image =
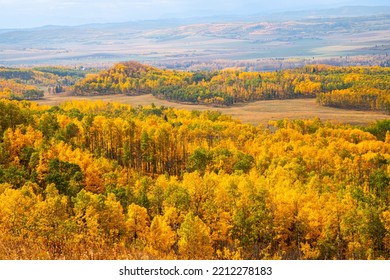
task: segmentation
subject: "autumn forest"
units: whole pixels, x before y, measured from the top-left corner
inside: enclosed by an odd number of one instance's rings
[[[305,98],[314,98],[323,106],[390,113],[390,67],[339,67],[323,65],[309,65],[301,68],[268,72],[251,72],[240,69],[195,72],[160,69],[134,62],[124,62],[104,71],[60,67],[14,68],[0,68],[0,259],[320,259],[325,260],[348,259],[390,259],[390,120],[382,120],[360,127],[317,119],[269,121],[268,125],[254,126],[220,113],[215,109],[259,100]],[[132,106],[113,102],[71,101],[55,106],[37,105],[34,100],[63,93],[86,96],[115,94],[136,95],[151,93],[158,98],[185,103],[209,105],[209,111],[183,110],[160,106]]]

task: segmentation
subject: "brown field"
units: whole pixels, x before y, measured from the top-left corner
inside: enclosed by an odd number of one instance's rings
[[[95,96],[89,97],[57,95],[48,95],[43,99],[36,102],[43,105],[56,105],[71,100],[100,100],[108,102],[115,102],[127,104],[134,106],[145,106],[153,103],[157,106],[163,106],[189,110],[216,110],[240,120],[244,123],[250,123],[255,125],[262,124],[267,124],[269,120],[292,119],[305,119],[318,117],[323,121],[332,121],[357,125],[364,125],[379,120],[386,119],[390,119],[390,115],[382,114],[384,113],[341,109],[319,106],[314,99],[273,100],[265,101],[259,101],[251,103],[242,104],[224,108],[216,108],[203,105],[195,105],[175,103],[159,99],[151,95],[133,96],[118,95]]]

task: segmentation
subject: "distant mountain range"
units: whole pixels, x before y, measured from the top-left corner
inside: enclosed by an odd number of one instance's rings
[[[378,7],[365,7],[355,6],[336,9],[297,11],[258,14],[250,16],[226,16],[180,19],[168,19],[119,23],[93,24],[72,27],[66,26],[45,26],[37,28],[0,30],[0,65],[17,65],[60,64],[74,65],[85,64],[103,65],[125,60],[136,60],[149,63],[180,62],[222,60],[252,60],[268,58],[286,58],[329,57],[363,55],[387,55],[390,51],[390,6]]]

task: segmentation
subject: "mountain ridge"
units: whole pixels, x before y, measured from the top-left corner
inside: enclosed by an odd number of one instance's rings
[[[364,7],[358,6],[344,8],[337,12],[322,12],[322,16],[317,16],[309,11],[281,13],[285,16],[258,16],[244,17],[238,16],[224,22],[224,17],[212,18],[167,19],[160,21],[153,20],[132,22],[81,25],[77,26],[58,26],[52,25],[28,29],[0,30],[0,64],[5,66],[20,65],[60,64],[71,65],[101,63],[106,65],[121,61],[132,60],[150,63],[189,63],[194,60],[205,62],[213,60],[250,61],[267,58],[287,58],[338,57],[364,55],[387,55],[390,44],[390,7]],[[371,11],[363,15],[363,11]]]

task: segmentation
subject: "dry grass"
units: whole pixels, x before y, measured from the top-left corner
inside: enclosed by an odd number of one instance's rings
[[[151,95],[133,96],[118,95],[94,96],[90,97],[55,95],[46,96],[45,99],[36,102],[45,105],[56,105],[71,100],[98,100],[128,104],[135,106],[145,106],[153,103],[157,106],[163,106],[189,110],[216,110],[240,120],[244,123],[259,124],[267,124],[269,120],[292,119],[305,119],[317,117],[324,121],[333,121],[358,125],[363,125],[378,120],[389,119],[390,116],[383,113],[341,109],[319,106],[314,99],[273,100],[265,101],[259,101],[251,103],[237,105],[227,108],[215,108],[203,105],[199,105],[181,104],[159,99]]]

